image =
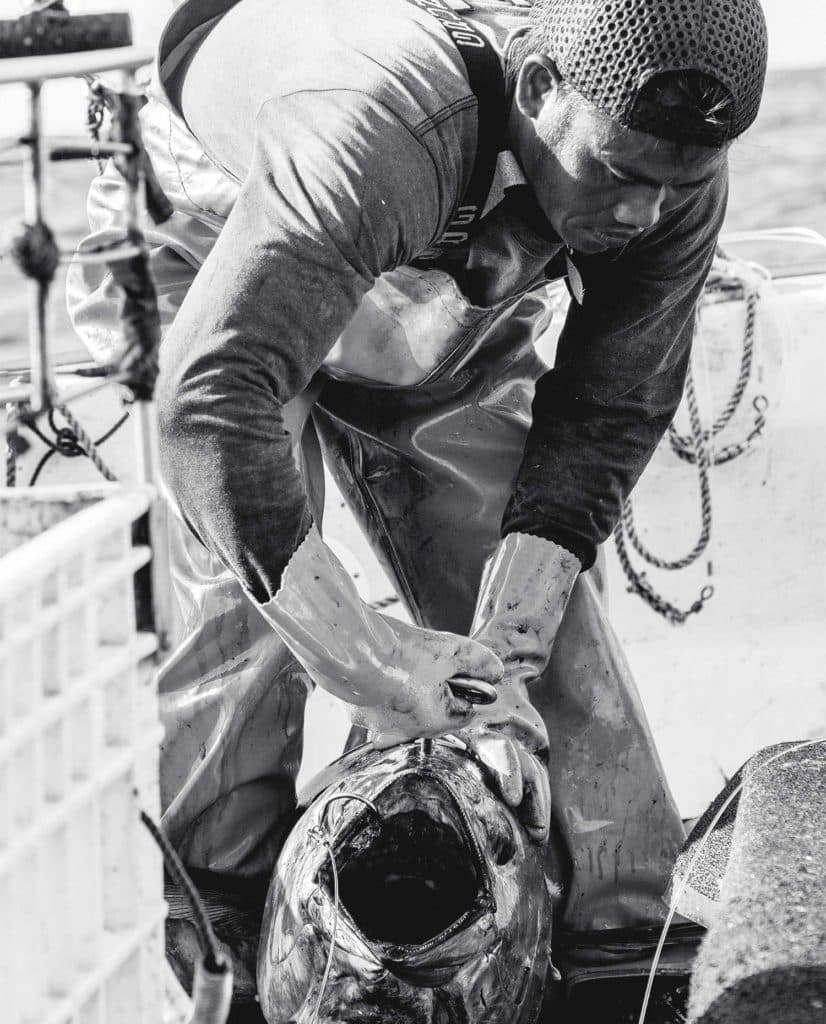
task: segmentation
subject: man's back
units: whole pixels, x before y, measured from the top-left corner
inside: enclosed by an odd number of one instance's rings
[[[242,0],[216,19],[200,6],[188,17],[191,32],[172,24],[161,52],[161,73],[174,104],[178,96],[186,122],[216,162],[235,177],[243,180],[252,155],[256,120],[264,103],[301,94],[307,117],[312,121],[314,104],[335,92],[350,91],[355,110],[366,97],[390,109],[429,150],[440,174],[448,183],[457,166],[469,168],[475,150],[476,104],[459,51],[435,17],[411,0],[312,0],[301,4],[275,3],[270,0]],[[487,0],[465,13],[501,54],[509,33],[526,22],[526,8]]]

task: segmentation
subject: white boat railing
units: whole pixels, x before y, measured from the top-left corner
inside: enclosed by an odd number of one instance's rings
[[[163,876],[160,852],[140,823],[139,810],[159,816],[158,751],[160,736],[154,680],[155,635],[141,630],[136,588],[152,557],[148,547],[133,542],[136,525],[150,510],[152,489],[103,485],[83,492],[74,487],[0,490],[0,527],[6,550],[0,558],[0,898],[5,926],[0,930],[0,974],[4,979],[3,1020],[9,1024],[102,1024],[116,1020],[131,1024],[155,1024],[162,1020],[165,994]]]

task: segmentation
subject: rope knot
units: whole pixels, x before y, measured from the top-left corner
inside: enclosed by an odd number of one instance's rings
[[[49,284],[53,278],[59,262],[60,254],[52,230],[44,223],[39,223],[23,225],[22,231],[12,240],[10,254],[15,263],[24,275],[43,284]]]
[[[68,427],[62,427],[57,430],[55,438],[55,446],[59,453],[67,457],[74,457],[86,454],[85,449],[80,446],[78,436]]]

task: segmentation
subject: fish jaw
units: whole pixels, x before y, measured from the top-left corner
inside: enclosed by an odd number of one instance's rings
[[[348,760],[347,769],[318,796],[287,840],[272,879],[259,952],[259,995],[269,1024],[308,1024],[313,1018],[334,934],[335,942],[317,1022],[436,1024],[500,1022],[527,1024],[537,1016],[548,960],[550,906],[539,856],[510,812],[489,791],[479,766],[452,742],[422,741]],[[336,911],[330,851],[320,837],[327,837],[337,868],[340,892]]]

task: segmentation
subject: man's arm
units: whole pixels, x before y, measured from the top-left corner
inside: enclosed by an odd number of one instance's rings
[[[189,291],[162,346],[158,399],[163,474],[185,518],[202,541],[223,559],[257,600],[264,603],[276,594],[284,567],[309,527],[309,510],[282,417],[282,406],[304,389],[375,279],[383,271],[406,262],[429,245],[450,209],[443,210],[434,162],[424,146],[391,111],[363,95],[346,91],[322,94],[301,94],[266,103],[258,115],[254,161],[231,215]]]
[[[582,306],[572,301],[559,344],[554,367],[538,380],[533,406],[533,418],[516,484],[503,519],[503,534],[526,533],[552,540],[574,554],[586,569],[593,563],[597,546],[613,531],[625,501],[675,413],[681,397],[693,334],[696,305],[712,260],[717,236],[724,216],[727,190],[726,167],[692,204],[674,212],[658,230],[613,262],[603,256],[578,259],[586,290]]]

